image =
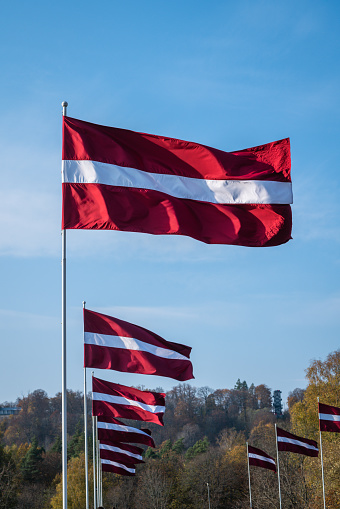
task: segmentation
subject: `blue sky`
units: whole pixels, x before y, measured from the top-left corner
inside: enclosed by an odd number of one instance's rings
[[[208,246],[188,238],[151,236],[131,233],[72,231],[67,233],[68,388],[82,390],[83,378],[82,301],[86,299],[88,308],[104,312],[149,328],[169,340],[191,345],[196,387],[232,388],[238,378],[282,390],[284,397],[296,387],[305,387],[304,371],[312,358],[323,358],[339,347],[340,302],[339,197],[339,27],[340,4],[335,1],[260,1],[170,2],[102,2],[8,2],[2,6],[0,38],[1,93],[0,138],[1,157],[0,218],[1,293],[0,298],[1,377],[0,402],[9,401],[42,387],[52,396],[61,389],[61,217],[61,101],[69,101],[68,115],[91,122],[190,140],[228,151],[246,148],[290,136],[292,149],[293,209],[293,240],[281,247],[257,249],[228,246]],[[128,385],[170,388],[178,383],[170,379],[96,370],[96,376]]]

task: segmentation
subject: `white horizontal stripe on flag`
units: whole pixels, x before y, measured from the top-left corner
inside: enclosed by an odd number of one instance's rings
[[[103,459],[101,459],[101,463],[103,464],[107,464],[115,466],[119,468],[125,469],[127,471],[131,473],[135,473],[135,468],[130,468],[123,464],[118,463],[111,460]]]
[[[324,414],[319,414],[319,419],[322,420],[326,420],[331,421],[340,422],[340,415],[326,414],[322,413]]]
[[[118,396],[101,393],[93,392],[92,395],[93,400],[106,402],[115,404],[138,407],[143,410],[147,411],[151,413],[165,413],[165,406],[150,405],[137,401],[126,398],[122,396]]]
[[[120,425],[112,423],[100,422],[98,420],[97,426],[98,428],[112,430],[122,432],[126,432],[137,433],[149,436],[148,434],[137,428],[130,427],[125,425]]]
[[[159,347],[133,338],[127,337],[100,334],[96,333],[85,332],[84,339],[85,344],[87,344],[105,347],[147,352],[156,356],[172,360],[188,360],[188,358],[175,351]]]
[[[161,192],[176,198],[188,199],[217,204],[291,204],[293,200],[291,182],[286,182],[251,180],[221,180],[201,179],[172,175],[151,173],[132,168],[123,167],[111,164],[85,160],[64,160],[62,167],[62,183],[81,183],[100,184],[130,188],[145,189]]]
[[[269,458],[252,453],[249,453],[249,458],[257,459],[262,461],[266,461],[275,465],[275,461]]]
[[[277,442],[284,442],[288,443],[309,449],[316,451],[318,451],[318,448],[314,446],[298,440],[292,439],[286,437],[282,437],[278,436],[277,440],[279,441]]]
[[[133,453],[130,451],[125,450],[115,446],[108,446],[110,445],[100,443],[100,449],[120,453],[137,459],[142,460],[142,456],[138,454]]]

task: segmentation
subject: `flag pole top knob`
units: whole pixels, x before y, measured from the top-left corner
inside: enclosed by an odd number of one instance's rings
[[[61,107],[67,107],[68,106],[68,102],[67,101],[63,101],[61,105],[63,106]]]

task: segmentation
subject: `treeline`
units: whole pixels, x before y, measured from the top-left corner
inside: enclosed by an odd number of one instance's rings
[[[149,424],[157,447],[145,450],[145,463],[137,466],[137,477],[127,478],[109,474],[104,475],[104,506],[115,506],[119,509],[196,509],[207,507],[207,482],[209,486],[212,509],[249,507],[247,464],[245,440],[275,457],[275,442],[274,423],[279,421],[279,426],[299,435],[318,440],[317,396],[325,403],[340,407],[340,350],[329,355],[324,362],[314,361],[307,370],[308,386],[306,390],[296,389],[288,397],[288,410],[278,421],[272,410],[272,391],[265,385],[254,386],[238,380],[233,389],[196,388],[186,383],[179,384],[166,394],[165,427]],[[50,399],[44,391],[38,390],[14,403],[21,409],[19,414],[0,420],[0,508],[49,508],[58,509],[62,507],[60,474],[61,468],[61,394]],[[310,509],[322,506],[322,494],[320,460],[289,453],[280,453],[280,466],[283,507],[288,508]],[[83,395],[79,392],[68,391],[68,475],[69,509],[85,508],[83,408]],[[340,508],[340,441],[337,433],[324,433],[324,457],[328,509]],[[272,472],[252,467],[251,471],[253,507],[264,509],[278,506],[278,494],[277,477]],[[128,423],[140,428],[141,422]],[[91,435],[89,452],[91,456]]]

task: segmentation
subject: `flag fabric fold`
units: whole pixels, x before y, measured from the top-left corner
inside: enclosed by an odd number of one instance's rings
[[[103,459],[107,459],[115,461],[129,465],[132,464],[144,463],[143,456],[142,458],[143,449],[138,447],[126,444],[116,442],[104,441],[100,441],[99,445],[100,453],[100,457]]]
[[[106,229],[154,234],[175,234],[188,236],[207,243],[252,246],[274,246],[287,242],[291,237],[291,213],[292,193],[290,173],[290,144],[288,138],[256,147],[234,152],[226,152],[196,143],[99,125],[63,116],[63,164],[62,168],[63,204],[62,229]]]
[[[319,427],[320,431],[332,432],[336,432],[340,433],[340,408],[320,403],[318,404],[319,416]]]
[[[140,429],[126,425],[117,419],[113,418],[97,416],[98,437],[100,441],[124,442],[131,443],[136,443],[146,445],[155,449],[155,443],[151,436],[151,431],[144,428]]]
[[[84,367],[107,369],[125,372],[156,375],[168,377],[181,381],[192,379],[193,375],[192,363],[189,359],[191,348],[187,346],[167,341],[156,334],[144,328],[116,318],[84,309]]]
[[[120,417],[130,419],[156,423],[163,426],[163,415],[165,411],[165,394],[148,391],[142,391],[134,388],[112,383],[93,377],[92,397],[93,413],[94,416]]]
[[[277,436],[278,450],[292,452],[313,457],[317,457],[319,453],[317,442],[313,440],[304,438],[298,436],[288,432],[278,427],[277,428]]]
[[[248,453],[249,465],[260,467],[267,469],[269,469],[275,472],[276,472],[276,465],[275,460],[266,453],[263,451],[257,448],[248,445]]]
[[[127,465],[112,460],[106,459],[101,459],[102,472],[103,471],[108,472],[112,472],[120,475],[129,476],[134,476],[135,474],[135,468],[131,465]]]

